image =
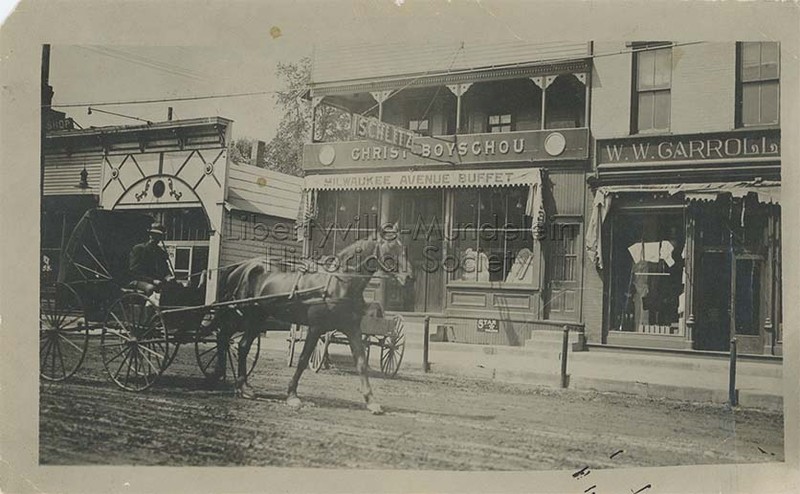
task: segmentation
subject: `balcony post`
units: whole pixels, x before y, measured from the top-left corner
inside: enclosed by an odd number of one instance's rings
[[[578,81],[584,85],[585,89],[585,97],[584,120],[584,125],[582,126],[588,127],[590,107],[590,98],[589,77],[590,77],[588,73],[576,73],[572,75],[574,75]]]
[[[545,123],[546,95],[547,89],[558,76],[552,75],[550,76],[543,76],[531,77],[530,80],[536,84],[542,91],[541,100],[541,109],[540,130],[545,130]]]
[[[389,97],[393,91],[389,90],[384,91],[374,91],[370,93],[375,100],[378,104],[378,120],[382,121],[383,104]]]
[[[456,125],[455,134],[459,134],[461,127],[461,107],[462,95],[471,87],[472,83],[465,83],[459,84],[447,85],[447,88],[455,95],[457,99],[456,118]]]

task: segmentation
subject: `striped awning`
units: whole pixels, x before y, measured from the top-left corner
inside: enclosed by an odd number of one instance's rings
[[[757,195],[759,202],[767,204],[780,204],[780,181],[743,181],[741,182],[715,182],[709,183],[667,184],[625,185],[600,187],[597,192],[604,195],[622,193],[665,193],[671,195],[682,193],[687,201],[714,201],[721,195],[729,195],[735,198],[740,198],[752,193]]]
[[[304,188],[308,190],[346,190],[391,189],[444,188],[477,187],[491,187],[541,184],[541,168],[527,168],[520,169],[446,170],[402,171],[347,174],[313,175],[305,177]]]

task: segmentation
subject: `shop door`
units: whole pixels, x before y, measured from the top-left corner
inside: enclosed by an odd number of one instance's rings
[[[695,346],[698,350],[729,351],[731,337],[738,336],[747,347],[747,353],[758,352],[758,342],[748,340],[757,340],[760,333],[760,317],[762,301],[761,286],[763,260],[757,257],[735,254],[732,263],[730,254],[721,252],[706,252],[702,255],[698,277],[696,312]]]
[[[704,252],[700,260],[699,271],[696,277],[697,282],[696,291],[695,315],[696,321],[694,337],[696,349],[704,350],[724,351],[728,349],[730,332],[731,284],[729,254],[722,252]]]
[[[555,230],[558,234],[544,246],[546,258],[547,288],[546,286],[544,313],[545,319],[553,320],[572,321],[578,321],[579,289],[579,270],[580,264],[578,242],[580,225],[576,223],[561,223]]]
[[[406,249],[407,258],[413,268],[413,279],[409,280],[406,286],[401,287],[393,280],[386,280],[386,305],[389,310],[417,312],[439,312],[443,311],[444,289],[444,272],[440,265],[444,256],[443,241],[443,190],[415,190],[398,192],[391,196],[392,210],[398,212],[396,217],[389,216],[392,221],[398,221],[401,232],[400,239]]]

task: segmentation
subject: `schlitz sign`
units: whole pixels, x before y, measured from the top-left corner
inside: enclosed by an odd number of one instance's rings
[[[462,164],[502,163],[565,160],[583,160],[588,158],[588,128],[523,131],[500,133],[471,134],[430,137],[403,135],[395,131],[396,127],[371,128],[365,125],[363,129],[365,133],[374,132],[368,140],[306,144],[304,148],[303,167],[308,170],[359,168],[364,169],[385,169],[396,168],[405,169],[418,166],[448,166]]]
[[[601,140],[597,141],[597,162],[599,166],[630,163],[644,163],[723,160],[724,161],[738,161],[759,158],[769,158],[780,159],[780,131],[776,130],[742,131],[720,133],[667,136],[635,137],[621,139]]]
[[[375,118],[354,114],[352,125],[354,139],[368,139],[386,145],[386,144],[412,151],[414,143],[414,138],[419,136],[417,134],[409,130],[382,122]]]

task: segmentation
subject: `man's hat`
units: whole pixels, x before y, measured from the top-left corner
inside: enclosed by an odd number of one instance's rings
[[[153,223],[148,231],[148,233],[155,234],[164,235],[164,227],[161,223],[155,222],[157,223]]]

